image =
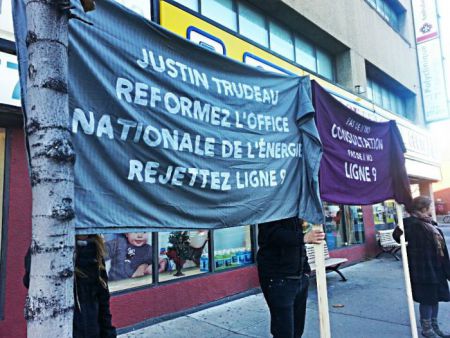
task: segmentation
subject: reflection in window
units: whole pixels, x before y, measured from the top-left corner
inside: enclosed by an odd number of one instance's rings
[[[334,55],[320,49],[306,39],[298,35],[293,40],[293,32],[285,26],[269,20],[262,12],[242,1],[224,0],[174,0],[196,11],[200,11],[202,15],[236,32],[239,26],[239,34],[272,51],[288,59],[293,61],[311,71],[315,72],[329,80],[335,81]],[[237,10],[235,10],[234,3],[236,4]]]
[[[315,48],[311,43],[302,38],[297,36],[295,39],[295,61],[306,68],[311,70],[315,72],[317,71],[316,63]]]
[[[334,69],[333,62],[332,58],[326,53],[319,49],[318,48],[316,53],[317,57],[317,72],[321,75],[328,79],[333,80]]]
[[[115,0],[118,2],[140,15],[146,18],[146,19],[151,20],[151,6],[150,1],[152,0],[139,1],[139,2],[132,0]]]
[[[396,30],[399,31],[399,26],[400,16],[404,13],[398,8],[393,8],[391,0],[365,0],[388,22],[388,24]]]
[[[268,47],[268,30],[267,32],[265,17],[260,13],[254,10],[248,6],[244,4],[239,2],[239,33],[247,37],[264,46],[264,47]]]
[[[153,252],[152,247],[151,233],[126,233],[124,234],[105,235],[105,240],[107,255],[105,259],[106,263],[106,267],[110,284],[110,288],[112,291],[139,286],[152,283]]]
[[[270,48],[275,52],[291,60],[294,60],[294,50],[292,38],[291,34],[288,30],[281,26],[271,21],[269,22],[270,42]]]
[[[190,276],[205,272],[208,272],[208,234],[208,230],[192,230],[188,231],[182,231],[162,232],[158,233],[160,270],[159,271],[159,281],[164,281],[184,276]]]
[[[251,240],[251,226],[244,226],[227,228],[214,231],[214,258],[215,270],[221,270],[253,263],[254,261]]]
[[[368,93],[368,99],[372,98],[373,102],[381,107],[398,115],[410,118],[410,116],[407,116],[405,106],[405,101],[403,97],[399,95],[393,90],[386,87],[371,79],[368,79],[367,83]]]
[[[201,14],[213,20],[234,31],[238,30],[237,29],[237,22],[236,13],[234,9],[232,0],[209,0],[201,2]]]
[[[189,8],[197,12],[198,12],[198,0],[175,0],[176,2],[181,4],[188,8]]]
[[[389,200],[382,203],[374,204],[373,207],[373,211],[375,227],[375,230],[383,230],[394,229],[396,225],[396,212],[395,201]]]
[[[335,205],[324,202],[325,225],[326,241],[330,250],[350,245],[364,243],[364,226],[362,208],[358,206]]]

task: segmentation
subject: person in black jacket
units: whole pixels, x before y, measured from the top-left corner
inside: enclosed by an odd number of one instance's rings
[[[274,338],[296,338],[302,336],[304,328],[309,277],[311,270],[309,266],[304,243],[320,243],[324,238],[324,233],[320,231],[311,231],[303,236],[302,221],[295,217],[277,221],[258,224],[258,239],[259,249],[257,255],[257,262],[259,278],[262,291],[269,308],[271,319],[271,332]]]
[[[422,336],[427,337],[450,337],[450,335],[446,335],[440,330],[437,319],[439,306],[439,302],[443,301],[446,302],[450,301],[450,293],[447,280],[450,279],[450,264],[449,255],[442,231],[437,227],[437,223],[432,220],[430,212],[431,199],[425,196],[420,196],[413,199],[409,217],[404,219],[405,239],[408,243],[407,250],[413,298],[416,302],[420,303],[419,307],[422,330]],[[397,227],[392,235],[397,242],[400,242],[400,237],[403,233],[401,229]]]
[[[109,302],[110,296],[108,288],[108,280],[104,263],[105,251],[103,239],[98,235],[90,235],[86,236],[77,236],[76,244],[74,294],[74,301],[75,305],[73,321],[73,338],[117,338],[116,328],[112,325],[112,316],[110,311]],[[26,273],[23,279],[24,285],[29,288],[29,278],[31,260],[30,249],[29,249],[25,258],[25,267]]]

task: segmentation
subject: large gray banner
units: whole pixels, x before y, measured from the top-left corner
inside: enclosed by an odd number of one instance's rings
[[[310,98],[310,82],[308,78],[275,74],[252,68],[202,48],[169,32],[111,1],[99,1],[94,12],[85,15],[78,7],[74,13],[93,24],[89,25],[79,20],[70,20],[70,95],[71,127],[77,155],[75,168],[77,232],[81,233],[191,228],[220,228],[280,219],[297,215],[312,222],[322,222],[322,214],[317,185],[317,176],[321,153],[321,146],[313,119],[313,109]]]

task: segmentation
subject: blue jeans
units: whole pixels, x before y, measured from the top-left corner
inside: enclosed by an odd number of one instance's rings
[[[306,305],[309,282],[309,278],[306,274],[299,279],[277,278],[260,278],[260,282],[262,291],[269,308],[271,317],[271,332],[274,338],[298,338],[302,336],[304,329],[306,310]]]

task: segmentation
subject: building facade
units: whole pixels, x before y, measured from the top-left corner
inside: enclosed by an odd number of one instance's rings
[[[406,164],[413,194],[432,195],[431,183],[442,178],[435,148],[425,125],[411,4],[410,0],[366,0],[344,1],[320,0],[262,0],[129,0],[120,2],[138,13],[197,44],[249,65],[276,72],[310,75],[339,100],[358,113],[377,121],[396,120],[407,148]],[[132,241],[132,236],[138,236],[153,269],[127,277],[112,278],[110,286],[113,293],[111,301],[114,322],[120,329],[205,306],[214,302],[252,292],[259,287],[255,264],[256,242],[256,225],[250,225],[211,231],[193,229],[187,233],[171,232],[109,235],[105,238],[110,247],[117,241]],[[22,287],[23,259],[31,239],[31,195],[21,115],[17,68],[10,15],[10,1],[2,1],[0,16],[0,185],[2,194],[0,250],[0,330],[2,337],[25,337],[26,325],[22,315],[26,289]],[[355,206],[324,204],[326,238],[331,256],[346,257],[352,264],[378,253],[375,231],[393,227],[395,223],[395,206],[392,200],[377,205]],[[191,257],[180,267],[180,262],[169,253],[172,242],[189,238]],[[111,253],[112,258],[107,265],[113,264],[115,256]]]

